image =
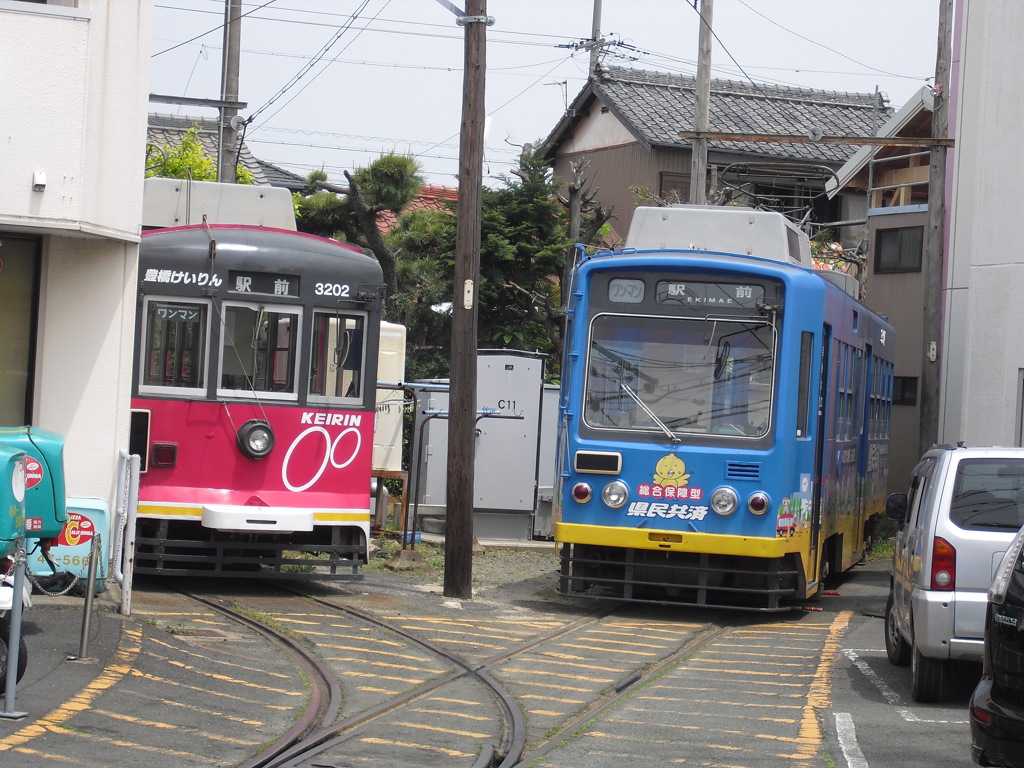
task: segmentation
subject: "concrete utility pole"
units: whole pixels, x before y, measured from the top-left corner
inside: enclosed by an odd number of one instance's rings
[[[923,327],[924,348],[921,372],[919,453],[923,453],[938,441],[940,394],[942,319],[942,286],[945,263],[945,192],[948,149],[934,144],[930,150],[927,233],[925,251],[922,265],[925,285]],[[951,32],[953,16],[953,0],[940,0],[940,6],[932,131],[933,140],[947,138],[951,56]]]
[[[602,0],[594,0],[592,31],[589,67],[589,77],[591,81],[595,81],[601,46],[601,35],[600,30],[601,22]]]
[[[223,47],[221,100],[225,102],[237,102],[239,86],[240,39],[242,6],[242,0],[225,0],[224,42]],[[220,111],[220,122],[217,148],[217,180],[223,182],[233,184],[236,180],[236,156],[235,147],[237,139],[237,132],[230,121],[238,114],[238,108],[222,107]]]
[[[699,134],[709,131],[709,115],[713,0],[700,0],[700,26],[697,77],[695,88],[695,102],[694,131]],[[691,149],[691,177],[689,201],[693,204],[700,205],[706,204],[707,179],[707,138],[700,137],[692,140]]]
[[[448,468],[446,489],[447,509],[446,514],[444,596],[467,599],[472,597],[472,572],[475,432],[476,424],[478,293],[481,233],[483,157],[485,110],[485,33],[489,20],[486,14],[486,0],[468,0],[465,13],[457,22],[465,26],[464,89],[460,144],[456,255],[454,282],[449,408]]]

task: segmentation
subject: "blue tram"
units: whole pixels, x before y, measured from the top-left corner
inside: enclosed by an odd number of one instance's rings
[[[894,339],[891,327],[837,284],[848,276],[812,270],[807,237],[781,215],[737,207],[638,208],[624,250],[584,259],[573,272],[567,309],[566,348],[559,411],[558,484],[553,536],[560,547],[560,593],[641,602],[778,610],[820,593],[825,579],[862,561],[870,544],[874,518],[884,509],[892,397]]]

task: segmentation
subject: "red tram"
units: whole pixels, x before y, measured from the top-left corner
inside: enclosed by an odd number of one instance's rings
[[[158,574],[238,575],[239,570],[259,575],[307,571],[321,565],[330,574],[366,563],[371,515],[371,476],[382,283],[381,267],[374,259],[335,241],[291,231],[252,226],[202,224],[144,232],[140,249],[130,451],[141,457],[135,572]]]

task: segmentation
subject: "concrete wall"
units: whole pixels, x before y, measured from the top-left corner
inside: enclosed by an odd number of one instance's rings
[[[1024,261],[1019,242],[1020,199],[1024,198],[1024,177],[1020,161],[1020,127],[1024,122],[1024,108],[1017,77],[1024,49],[1024,5],[1016,0],[962,0],[959,85],[957,90],[956,151],[951,175],[953,184],[949,248],[944,289],[943,369],[939,433],[942,442],[966,441],[970,444],[1020,445],[1021,423],[1020,381],[1024,367],[1024,347],[1019,338],[1024,323]]]
[[[918,379],[918,403],[914,405],[894,405],[893,410],[893,421],[889,460],[888,492],[905,492],[913,468],[919,459],[920,425],[920,388],[922,372],[923,340],[924,279],[922,271],[877,274],[873,271],[878,230],[920,226],[927,227],[927,206],[903,206],[893,208],[869,209],[869,239],[868,268],[865,285],[865,303],[879,313],[887,316],[894,329],[896,338],[895,357],[895,375],[901,377],[914,377]]]
[[[0,24],[5,38],[0,50],[0,103],[5,107],[0,132],[0,230],[38,236],[42,246],[33,424],[66,436],[65,461],[68,494],[112,498],[117,452],[127,447],[134,314],[135,278],[141,217],[150,57],[152,1],[91,0],[76,8],[0,0]],[[45,190],[32,190],[33,173],[46,173]]]

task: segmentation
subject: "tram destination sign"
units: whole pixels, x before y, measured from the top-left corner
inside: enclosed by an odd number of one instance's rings
[[[765,294],[763,286],[758,284],[660,280],[656,287],[656,301],[660,304],[672,304],[728,308],[756,309],[763,300]]]
[[[298,275],[292,275],[230,270],[227,288],[229,293],[292,297],[299,297],[300,279]]]

